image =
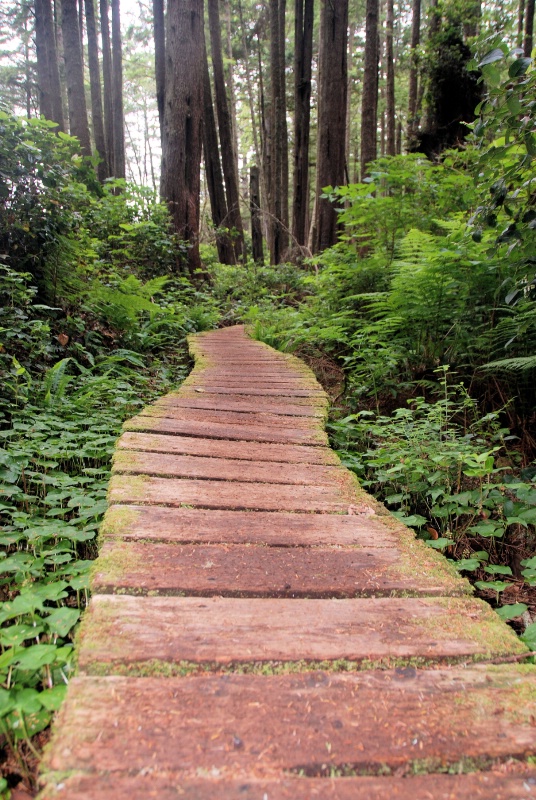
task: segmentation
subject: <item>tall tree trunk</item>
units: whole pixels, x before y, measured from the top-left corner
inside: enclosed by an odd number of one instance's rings
[[[250,203],[251,225],[252,247],[252,255],[255,262],[262,264],[264,261],[263,242],[261,220],[260,197],[259,170],[258,166],[252,166],[250,172]]]
[[[281,131],[280,139],[281,157],[282,218],[282,246],[283,252],[288,249],[289,243],[289,166],[287,112],[286,87],[286,63],[285,59],[286,49],[286,0],[279,0],[279,74],[280,86],[279,91],[281,100],[280,107],[280,116],[279,127]]]
[[[276,264],[280,262],[283,252],[288,246],[288,153],[284,64],[284,19],[287,0],[270,0],[270,63],[271,85],[271,135],[272,151],[271,166],[272,206],[270,210],[272,215],[271,256],[272,263]]]
[[[293,160],[294,164],[292,214],[292,234],[297,244],[303,247],[307,244],[307,225],[309,205],[309,159],[311,90],[312,76],[312,60],[314,13],[314,0],[295,0],[295,44],[294,77],[295,114],[294,123],[294,147]]]
[[[103,181],[110,175],[105,138],[101,86],[97,33],[93,0],[85,0],[86,23],[88,44],[88,60],[90,79],[92,118],[95,146],[100,159],[97,169],[99,180]]]
[[[395,79],[393,45],[394,11],[393,0],[387,0],[386,29],[385,51],[386,61],[386,156],[394,156],[396,153],[396,134],[395,111]]]
[[[37,63],[40,103],[40,112],[44,117],[57,123],[60,131],[65,131],[65,126],[62,102],[57,50],[56,45],[53,14],[50,0],[35,0],[35,30],[37,57]]]
[[[243,226],[239,203],[238,177],[235,166],[231,117],[227,97],[224,75],[219,8],[217,0],[208,0],[209,24],[214,75],[216,107],[218,120],[223,172],[226,191],[229,227],[235,230],[236,236],[234,244],[236,256],[240,260],[243,255]]]
[[[327,199],[321,197],[324,187],[342,185],[345,179],[345,134],[347,91],[347,50],[348,0],[340,0],[336,4],[328,0],[321,0],[319,67],[318,120],[316,203],[313,246],[314,252],[319,252],[335,244],[337,236],[337,214],[335,206]]]
[[[519,0],[518,7],[517,34],[516,43],[518,48],[523,48],[524,21],[525,4],[524,0]]]
[[[233,149],[233,155],[235,163],[235,170],[238,184],[239,184],[238,143],[236,104],[236,99],[234,83],[234,65],[232,34],[232,12],[230,0],[225,0],[225,23],[227,38],[227,65],[224,64],[224,73],[228,94],[231,125]]]
[[[100,0],[100,12],[103,64],[104,117],[105,146],[108,159],[109,174],[114,176],[114,151],[113,112],[112,66],[112,61],[109,20],[109,11],[108,0]]]
[[[377,109],[378,87],[378,19],[379,13],[378,0],[367,0],[366,9],[366,33],[362,103],[361,136],[361,181],[368,175],[368,164],[377,157]]]
[[[200,183],[200,169],[202,141],[204,33],[203,26],[203,0],[168,0],[166,35],[166,74],[161,186],[161,195],[168,203],[175,229],[180,238],[189,243],[188,266],[192,273],[201,266],[199,251]]]
[[[421,4],[421,0],[413,0],[410,57],[409,90],[407,138],[410,146],[414,142],[418,128],[417,104],[418,88],[418,49],[420,42]]]
[[[157,105],[159,118],[161,137],[163,128],[165,88],[165,27],[164,0],[153,0],[153,23],[155,54],[155,69],[156,89]]]
[[[114,178],[125,178],[125,136],[124,125],[122,47],[120,23],[120,0],[112,0],[111,6],[112,10],[112,71],[113,110]]]
[[[530,57],[533,49],[533,32],[535,9],[535,0],[526,0],[525,11],[525,22],[524,45],[523,45],[525,57]]]
[[[216,240],[219,262],[226,264],[236,264],[232,243],[227,233],[219,230],[223,227],[229,227],[228,213],[219,154],[216,124],[213,105],[206,46],[204,46],[204,68],[203,83],[204,101],[203,124],[203,147],[206,179],[211,207],[212,220],[216,231]]]
[[[76,0],[62,0],[62,26],[68,98],[70,135],[78,137],[83,152],[87,155],[91,155],[91,150],[85,94],[77,6]]]

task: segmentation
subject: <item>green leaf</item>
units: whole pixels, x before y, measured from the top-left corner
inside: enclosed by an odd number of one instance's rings
[[[478,64],[479,69],[480,68],[498,61],[504,59],[505,55],[502,49],[496,48],[488,52]]]
[[[60,684],[45,690],[40,693],[39,698],[43,706],[50,711],[57,711],[61,705],[65,697],[67,690],[67,685],[63,684]]]
[[[508,73],[510,78],[515,78],[525,74],[529,68],[532,62],[531,58],[525,57],[520,57],[513,61],[509,68]]]
[[[496,592],[500,592],[504,591],[507,587],[511,585],[509,582],[499,581],[478,581],[474,583],[476,587],[483,590],[492,590]]]
[[[528,609],[527,605],[523,603],[518,603],[514,604],[508,604],[496,609],[496,613],[504,620],[508,620],[513,619],[520,616],[525,613]]]
[[[452,539],[441,537],[435,540],[426,540],[426,544],[435,549],[441,550],[455,543]]]
[[[523,642],[532,650],[536,650],[536,623],[531,623],[526,629],[524,633],[520,637]]]
[[[80,614],[80,610],[66,607],[62,607],[52,612],[44,621],[52,632],[57,634],[62,637],[65,637],[78,621]]]
[[[37,637],[44,630],[42,625],[19,624],[21,625],[14,625],[6,628],[0,629],[0,642],[3,647],[13,647],[21,645],[27,640]]]
[[[480,567],[480,561],[475,558],[469,558],[467,559],[462,559],[454,563],[455,568],[460,571],[466,570],[469,571],[474,571]]]
[[[491,574],[512,575],[512,571],[510,567],[506,566],[498,565],[489,565],[484,568],[487,573]]]
[[[54,663],[57,647],[53,645],[37,644],[26,648],[19,652],[15,660],[20,669],[35,671],[46,665]]]

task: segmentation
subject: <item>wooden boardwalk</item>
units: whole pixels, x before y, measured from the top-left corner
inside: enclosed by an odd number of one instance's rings
[[[79,673],[72,681],[44,762],[43,798],[73,800],[398,800],[506,800],[536,798],[536,773],[526,761],[536,750],[536,667],[512,663],[525,648],[488,605],[471,597],[469,584],[457,575],[445,559],[421,543],[360,488],[329,447],[323,427],[327,398],[308,369],[299,361],[252,341],[239,326],[194,337],[192,345],[197,367],[178,392],[166,396],[128,422],[117,447],[107,513],[92,582],[93,596],[78,639]]]

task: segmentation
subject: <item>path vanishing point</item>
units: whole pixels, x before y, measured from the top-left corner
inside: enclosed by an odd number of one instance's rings
[[[191,337],[196,366],[179,391],[166,395],[127,423],[117,446],[99,557],[92,577],[92,598],[78,637],[78,676],[71,681],[43,766],[42,800],[332,800],[531,800],[536,794],[536,706],[536,666],[515,662],[526,648],[487,604],[472,597],[469,583],[361,489],[330,448],[323,427],[328,399],[308,368],[298,360],[250,339],[239,326]]]

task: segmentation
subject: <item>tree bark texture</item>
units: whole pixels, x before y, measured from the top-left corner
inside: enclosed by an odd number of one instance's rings
[[[252,255],[255,262],[260,264],[264,263],[263,241],[261,219],[260,196],[260,174],[258,166],[252,166],[250,172],[250,204],[251,226],[252,248]]]
[[[530,57],[533,47],[533,33],[535,9],[535,0],[526,0],[525,9],[525,21],[524,44],[524,57]]]
[[[115,178],[125,178],[125,136],[124,125],[122,47],[120,23],[120,0],[112,0],[111,4],[112,12],[112,80],[113,102],[113,143],[114,147],[113,154],[113,173]]]
[[[295,39],[294,84],[295,110],[294,125],[292,228],[292,234],[297,244],[302,247],[306,245],[309,204],[309,159],[312,64],[314,13],[314,0],[295,0]]]
[[[368,164],[377,157],[377,110],[378,88],[378,19],[379,13],[378,0],[367,0],[366,9],[366,33],[362,103],[361,134],[361,181],[368,175]]]
[[[271,89],[271,120],[270,124],[271,138],[271,205],[270,209],[271,217],[270,255],[272,264],[280,263],[284,250],[288,247],[288,145],[287,136],[284,61],[284,28],[285,0],[270,0],[270,67]]]
[[[203,0],[168,0],[166,35],[166,73],[161,191],[162,196],[168,203],[175,229],[179,237],[189,244],[188,257],[188,266],[191,272],[201,267],[198,242],[200,207],[200,169],[202,141],[204,33],[203,28]]]
[[[336,243],[337,235],[337,214],[334,204],[321,196],[324,187],[341,185],[345,179],[345,135],[347,92],[347,50],[348,0],[342,0],[334,4],[329,0],[321,0],[319,67],[317,167],[315,228],[313,242],[314,252],[320,252]]]
[[[113,108],[112,69],[112,59],[110,33],[108,0],[100,0],[100,14],[103,62],[104,120],[105,146],[108,159],[109,175],[114,174],[113,163],[114,153]]]
[[[231,116],[225,84],[223,62],[220,20],[218,0],[208,0],[209,25],[214,76],[216,108],[217,112],[221,150],[222,164],[227,200],[228,217],[228,227],[235,230],[235,237],[234,246],[236,255],[239,261],[243,254],[243,225],[240,210],[239,201],[238,178],[235,165]]]
[[[83,152],[87,155],[91,155],[90,137],[85,97],[84,80],[80,42],[80,36],[78,20],[78,10],[76,0],[62,0],[62,27],[69,113],[69,122],[70,134],[78,138]]]
[[[394,64],[393,41],[394,17],[394,5],[393,0],[387,0],[386,29],[385,49],[386,71],[386,156],[394,156],[396,153],[396,134],[395,111],[395,77]]]
[[[228,213],[223,182],[223,176],[220,161],[216,123],[213,105],[206,46],[204,49],[203,91],[204,95],[203,130],[203,147],[206,179],[210,199],[212,219],[216,233],[216,240],[219,262],[226,264],[236,264],[232,243],[227,233],[219,231],[223,227],[228,227],[227,213]]]
[[[37,58],[37,66],[39,89],[40,112],[44,117],[57,123],[60,131],[65,131],[65,124],[63,112],[57,50],[56,46],[53,14],[50,0],[35,0],[35,31]]]
[[[104,124],[100,72],[97,33],[95,17],[94,0],[85,0],[85,8],[88,45],[88,62],[90,77],[90,82],[92,117],[93,131],[96,150],[101,160],[98,165],[97,170],[99,180],[103,181],[110,175],[104,130]]]
[[[161,136],[162,136],[164,112],[165,84],[165,27],[164,0],[153,0],[153,25],[155,52],[155,68],[156,90],[157,104],[160,126]]]
[[[420,42],[421,6],[421,0],[413,0],[411,37],[410,56],[409,90],[408,111],[408,118],[407,137],[410,144],[414,141],[418,128],[417,104],[418,88],[418,54],[417,52]]]

